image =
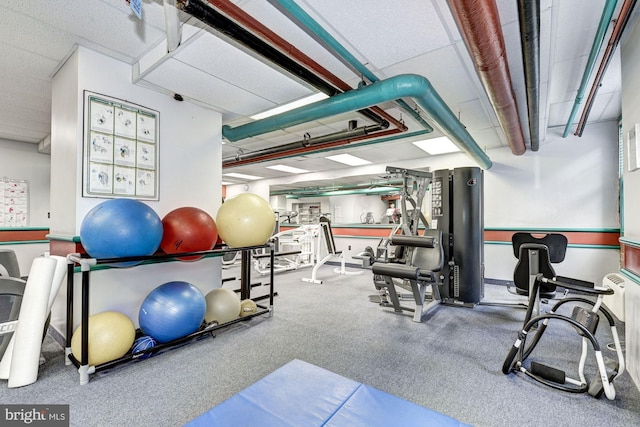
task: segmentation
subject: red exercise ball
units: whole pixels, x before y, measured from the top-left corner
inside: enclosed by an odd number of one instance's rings
[[[213,218],[206,212],[198,208],[192,207],[181,207],[170,212],[162,219],[163,231],[163,236],[160,247],[165,253],[170,254],[199,251],[210,250],[214,247],[218,238],[217,226]],[[180,259],[186,261],[192,261],[202,258],[202,256],[181,257]]]

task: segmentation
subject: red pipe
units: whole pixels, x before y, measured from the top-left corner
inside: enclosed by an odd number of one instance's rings
[[[344,92],[352,90],[351,86],[337,77],[328,70],[271,30],[237,6],[228,0],[206,0],[212,5],[228,17],[271,44],[284,53],[288,54],[291,58],[307,67],[336,87]],[[379,107],[374,106],[369,108],[392,124],[403,131],[409,130],[406,125]]]
[[[515,96],[512,86],[498,10],[495,0],[448,0],[448,4],[474,63],[477,72],[483,84],[513,154],[518,155],[524,154],[526,149]]]
[[[243,165],[261,162],[285,157],[298,155],[321,150],[349,144],[353,142],[395,134],[402,133],[402,130],[398,129],[388,129],[373,134],[369,134],[330,142],[292,149],[280,152],[267,154],[258,157],[239,160],[225,164],[225,169]]]
[[[581,137],[594,100],[601,83],[603,77],[613,56],[614,51],[618,44],[623,30],[628,20],[632,10],[637,0],[625,0],[621,8],[620,13],[612,31],[609,41],[593,83],[575,132],[574,135]]]

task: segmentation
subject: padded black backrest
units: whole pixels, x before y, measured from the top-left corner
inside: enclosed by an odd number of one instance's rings
[[[568,242],[565,235],[558,233],[549,233],[543,234],[523,232],[518,232],[513,234],[512,239],[512,244],[515,258],[520,258],[520,245],[530,243],[543,245],[547,247],[550,261],[552,263],[559,263],[563,261],[565,257]]]
[[[514,270],[514,283],[519,294],[528,295],[530,282],[530,277],[542,273],[545,278],[554,279],[556,275],[551,263],[547,246],[537,243],[524,243],[519,246],[519,251],[518,262]],[[555,292],[555,285],[544,283],[540,289],[541,296],[548,297],[552,297],[551,293]],[[532,266],[531,262],[536,262],[538,263]]]
[[[419,237],[426,240],[430,240],[431,245],[419,246],[414,247],[411,260],[411,265],[424,270],[436,271],[440,271],[444,264],[444,252],[442,242],[442,231],[437,229],[426,229],[423,236],[415,236],[414,238]]]
[[[324,233],[325,240],[328,251],[331,254],[337,254],[338,252],[336,249],[333,233],[332,234],[331,221],[323,215],[319,219],[320,224]]]

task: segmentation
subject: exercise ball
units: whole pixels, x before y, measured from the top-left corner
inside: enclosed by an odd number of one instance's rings
[[[82,221],[80,229],[80,237],[83,247],[90,256],[99,259],[153,255],[159,247],[163,232],[161,219],[149,206],[139,201],[130,199],[110,199],[97,205],[89,211]],[[140,262],[118,263],[121,266],[134,265]]]
[[[210,250],[215,246],[218,236],[216,224],[213,218],[205,211],[195,207],[181,207],[170,212],[162,219],[163,235],[160,247],[165,253],[170,254]],[[187,261],[200,259],[203,256],[194,256],[190,257],[182,257],[178,259]]]
[[[267,242],[272,235],[274,231],[276,221],[274,212],[266,200],[256,195],[251,193],[243,193],[225,201],[217,213],[216,220],[218,231],[223,241],[230,247],[243,247],[261,245]]]
[[[173,281],[158,286],[147,295],[143,301],[140,309],[138,318],[140,327],[143,333],[152,337],[159,343],[165,343],[180,338],[197,331],[201,325],[206,311],[206,304],[204,296],[200,290],[192,284],[181,281]]]
[[[224,288],[216,288],[209,292],[205,297],[206,303],[206,309],[205,320],[207,323],[216,322],[219,324],[226,323],[239,317],[241,303],[239,298],[234,291]]]
[[[133,354],[147,350],[156,346],[157,342],[153,337],[147,335],[139,337],[135,340],[133,345],[132,352]],[[137,357],[140,359],[145,359],[153,355],[150,353],[145,353]]]
[[[240,317],[245,317],[256,313],[257,311],[257,305],[253,300],[249,299],[246,299],[241,301],[240,310]]]
[[[135,328],[132,321],[125,315],[121,313],[113,311],[107,311],[90,316],[88,320],[88,337],[89,365],[94,366],[98,365],[123,357],[129,350],[134,342],[135,336]],[[71,344],[72,352],[79,362],[81,358],[82,334],[82,326],[78,326],[72,336]]]

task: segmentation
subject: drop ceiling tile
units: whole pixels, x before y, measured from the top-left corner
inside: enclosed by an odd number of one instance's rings
[[[549,96],[549,102],[555,103],[575,100],[576,95],[579,88],[587,58],[586,55],[557,62],[553,64],[553,69],[552,74],[553,78],[551,82]]]
[[[272,102],[274,106],[304,97],[314,93],[312,89],[285,75],[270,66],[209,33],[205,33],[174,56],[174,58],[215,77]]]
[[[603,107],[599,116],[597,120],[603,121],[608,120],[618,120],[622,113],[621,109],[622,101],[622,91],[611,92],[611,95],[607,102]],[[596,100],[597,101],[601,100],[599,96]],[[594,117],[589,118],[596,119],[595,115]]]
[[[22,127],[26,129],[31,128],[38,131],[47,132],[51,124],[51,114],[47,111],[43,112],[21,107],[13,106],[9,107],[5,106],[0,106],[0,123],[11,126]]]
[[[427,1],[399,0],[393,2],[391,7],[388,2],[367,2],[365,6],[358,2],[347,2],[340,0],[314,2],[312,7],[306,2],[300,2],[300,6],[313,16],[321,15],[320,24],[354,54],[358,53],[374,67],[383,68],[419,55],[426,51],[436,49],[450,44],[449,37],[437,15],[432,3]]]
[[[38,111],[50,111],[52,81],[25,76],[19,76],[20,78],[12,79],[10,76],[14,74],[5,75],[3,73],[0,79],[0,98],[12,102],[22,103],[22,106]],[[23,103],[28,99],[34,100],[34,103],[29,102],[27,106]]]
[[[31,77],[43,80],[49,80],[50,75],[54,72],[58,64],[57,60],[48,58],[40,55],[25,51],[19,48],[3,44],[0,44],[0,55],[3,59],[0,63],[0,75],[6,80],[8,75],[17,77],[22,76]],[[11,81],[16,79],[7,79]]]
[[[478,146],[485,150],[502,147],[508,146],[503,136],[503,134],[500,128],[487,128],[473,131],[472,135]]]
[[[189,98],[195,99],[221,110],[227,110],[239,114],[250,115],[260,111],[265,110],[274,104],[254,94],[175,59],[169,59],[145,76],[144,80]],[[181,76],[175,79],[174,76]]]
[[[281,37],[315,61],[337,77],[344,81],[353,78],[354,74],[350,69],[301,29],[294,24],[285,16],[267,1],[263,0],[253,0],[240,3],[241,8],[250,15],[257,18],[268,28],[277,33]]]
[[[567,102],[550,103],[548,118],[549,117],[548,121],[547,128],[560,127],[565,127],[569,118],[573,104],[572,100]],[[581,110],[579,110],[577,115],[581,114]]]
[[[457,53],[456,48],[451,45],[416,56],[406,61],[391,65],[382,70],[387,78],[403,74],[418,74],[427,78],[446,103],[453,104],[465,102],[477,97],[473,82],[469,81],[467,72]]]
[[[556,20],[559,24],[555,29],[554,27],[556,44],[554,55],[554,61],[558,61],[583,55],[588,55],[592,46],[604,4],[604,0],[593,0],[589,3],[589,7],[585,7],[584,1],[579,0],[564,0],[553,2],[553,13],[557,15]],[[568,23],[579,23],[580,29],[578,30],[575,25],[571,25]]]
[[[67,0],[63,2],[54,2],[43,0],[32,0],[28,2],[5,2],[7,7],[16,12],[30,17],[38,21],[45,22],[57,31],[65,31],[76,35],[76,42],[81,45],[89,47],[100,46],[104,54],[111,54],[121,60],[131,63],[148,49],[149,45],[153,45],[164,39],[164,20],[160,21],[156,27],[138,19],[130,10],[114,8],[112,2],[92,1],[88,9],[86,0]],[[145,4],[144,9],[163,6]]]

